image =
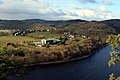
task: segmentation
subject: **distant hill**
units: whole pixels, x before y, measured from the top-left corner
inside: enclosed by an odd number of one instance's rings
[[[55,27],[56,25],[56,27],[62,24],[66,23],[79,22],[84,22],[84,20],[72,20],[62,21],[64,20],[54,21],[47,20],[37,19],[27,19],[25,20],[0,20],[0,29],[21,29],[19,30],[31,29],[32,27],[32,29],[37,26],[38,27],[42,27],[40,26],[45,27]]]
[[[16,30],[18,29],[21,30],[30,29],[43,28],[45,28],[52,27],[52,26],[45,24],[40,24],[44,22],[44,21],[40,20],[42,21],[38,20],[0,20],[0,29],[11,29],[9,30],[13,29],[17,29]]]
[[[68,23],[79,22],[86,22],[88,21],[79,19],[71,20],[55,20],[57,21],[53,20],[48,20],[36,19],[27,19],[23,21],[28,22],[32,22],[37,23],[46,24],[58,26],[64,23]]]
[[[27,23],[23,21],[15,20],[0,20],[0,29],[26,29],[30,24],[31,26],[31,23]]]
[[[93,22],[89,21],[91,22],[80,22],[70,23],[66,23],[59,26],[59,27],[70,30],[71,32],[75,32],[81,34],[89,34],[90,36],[90,33],[95,33],[93,34],[100,33],[108,33],[109,34],[116,33],[116,30],[112,27],[111,27],[106,24],[97,22]]]
[[[54,21],[50,20],[34,19],[27,19],[25,20],[0,20],[0,29],[21,29],[19,30],[32,29],[47,28],[56,27],[71,30],[69,31],[84,32],[109,32],[107,33],[114,32],[119,32],[120,34],[120,21],[119,19],[115,19],[100,21],[88,21],[79,19],[73,20],[64,20]]]
[[[100,21],[100,23],[102,23],[106,24],[111,27],[112,27],[117,31],[120,33],[120,19],[112,19],[108,20]]]

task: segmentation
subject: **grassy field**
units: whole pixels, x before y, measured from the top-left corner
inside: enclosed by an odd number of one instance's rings
[[[0,32],[8,32],[8,33],[13,31],[11,30],[0,30]]]
[[[63,37],[64,35],[63,34],[59,34],[47,32],[34,32],[36,33],[31,33],[27,34],[27,36],[34,37],[38,37],[43,36],[45,39],[50,38],[59,38],[60,36]]]
[[[61,36],[62,38],[63,35],[62,34],[58,34],[47,32],[36,32],[34,33],[30,33],[26,35],[28,36],[1,36],[0,39],[0,46],[1,46],[7,43],[21,43],[25,41],[34,41],[36,43],[41,43],[41,40],[39,39],[33,38],[31,37],[36,37],[43,36],[45,39],[50,38],[59,38]]]
[[[24,41],[38,41],[40,40],[36,39],[30,37],[18,36],[4,36],[0,37],[0,46],[10,42],[13,43],[20,43]]]

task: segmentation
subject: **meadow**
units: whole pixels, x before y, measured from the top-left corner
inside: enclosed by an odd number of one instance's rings
[[[1,36],[0,39],[0,46],[2,46],[8,43],[19,43],[17,44],[22,43],[25,41],[25,42],[28,41],[32,41],[36,43],[39,43],[37,42],[41,43],[40,35],[41,36],[43,36],[43,39],[54,38],[59,38],[65,36],[63,34],[59,34],[47,32],[36,32],[32,33],[29,33],[25,35],[27,36],[11,36],[13,35],[6,36]]]
[[[2,32],[8,32],[8,33],[13,31],[11,30],[0,30],[0,34]]]
[[[39,38],[40,37],[44,37],[44,39],[53,38],[57,38],[65,36],[63,34],[59,34],[48,32],[33,32],[35,33],[30,33],[26,35],[30,37],[35,37]]]
[[[1,46],[7,43],[21,43],[25,41],[39,41],[39,40],[34,38],[23,36],[1,36],[0,39],[0,46]]]

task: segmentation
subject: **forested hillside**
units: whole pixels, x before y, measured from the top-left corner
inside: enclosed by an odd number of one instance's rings
[[[51,28],[55,27],[57,28],[66,29],[72,31],[74,31],[78,33],[83,32],[81,33],[86,32],[99,32],[112,33],[116,33],[120,32],[120,20],[115,19],[111,20],[99,21],[87,21],[78,19],[74,20],[70,20],[62,21],[64,20],[55,21],[36,19],[28,19],[24,20],[0,20],[0,29],[14,29],[18,30],[17,29],[21,30],[30,29],[36,29],[47,28]]]

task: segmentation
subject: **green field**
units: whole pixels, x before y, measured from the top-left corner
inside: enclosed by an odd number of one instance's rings
[[[11,30],[0,30],[0,32],[8,32],[8,33],[13,31]]]
[[[4,36],[0,37],[0,46],[10,42],[13,43],[20,43],[24,41],[38,41],[40,40],[36,39],[30,37],[18,36]]]
[[[60,36],[63,37],[64,35],[63,34],[59,34],[47,32],[33,32],[35,33],[31,33],[27,34],[27,36],[34,37],[38,37],[43,36],[45,39],[50,38],[59,38]]]
[[[34,41],[36,43],[41,43],[41,40],[36,38],[37,37],[43,36],[45,39],[52,38],[59,38],[60,36],[63,37],[63,35],[62,34],[58,34],[47,32],[33,32],[35,33],[30,33],[25,36],[1,36],[0,39],[0,46],[1,46],[7,43],[23,43],[25,41]]]

